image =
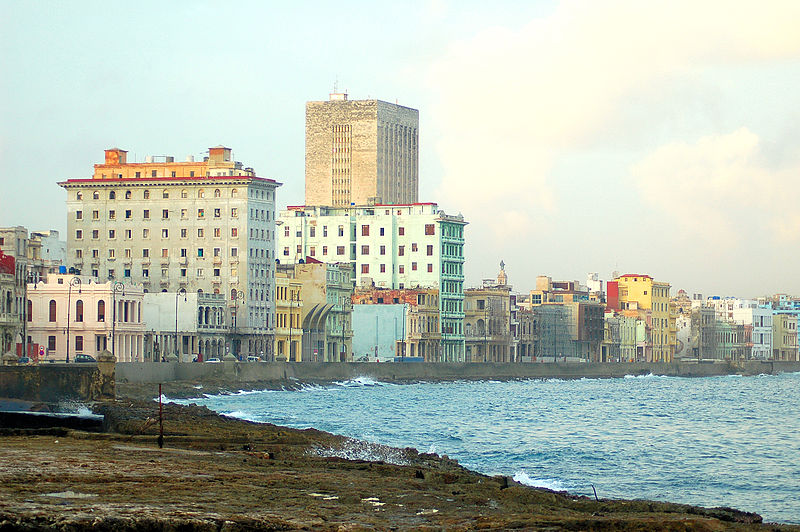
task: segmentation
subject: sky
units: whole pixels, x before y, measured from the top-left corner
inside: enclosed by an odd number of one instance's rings
[[[353,99],[376,98],[420,109],[420,201],[433,201],[450,214],[462,213],[468,221],[465,270],[467,287],[496,276],[502,259],[515,291],[534,289],[536,275],[585,281],[587,273],[645,273],[691,293],[752,297],[780,292],[800,295],[800,102],[800,1],[559,1],[263,2],[63,2],[6,0],[0,3],[0,225],[66,231],[65,192],[56,183],[68,178],[87,178],[107,147],[128,149],[130,161],[143,162],[145,155],[203,156],[208,147],[223,144],[233,149],[236,160],[281,183],[278,207],[304,202],[304,105],[308,100],[325,100],[336,85]]]

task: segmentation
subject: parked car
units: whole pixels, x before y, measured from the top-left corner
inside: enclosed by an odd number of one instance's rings
[[[259,362],[261,361],[260,357],[250,355],[252,356],[247,356],[247,362]]]
[[[221,363],[221,360],[218,358],[215,357],[205,360],[206,363]]]
[[[74,359],[76,363],[94,363],[96,362],[95,358],[89,355],[83,354],[77,354]]]
[[[18,359],[18,364],[22,365],[26,365],[31,364],[31,360],[29,357],[23,356]]]

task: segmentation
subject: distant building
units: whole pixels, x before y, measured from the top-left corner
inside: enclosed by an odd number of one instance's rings
[[[379,205],[338,208],[306,206],[289,208],[280,213],[278,223],[278,258],[281,263],[296,263],[308,256],[324,262],[343,262],[351,265],[356,286],[394,289],[434,288],[439,290],[442,361],[464,361],[463,304],[464,227],[467,223],[461,215],[455,216],[447,215],[433,202],[406,205]]]
[[[658,282],[648,275],[640,274],[627,274],[618,277],[607,283],[607,291],[606,298],[608,309],[634,311],[645,321],[648,332],[648,339],[644,357],[645,361],[651,362],[672,362],[675,353],[677,329],[675,323],[675,317],[670,308],[670,284],[662,282]]]
[[[776,312],[773,316],[773,360],[794,361],[800,360],[798,349],[798,317],[792,314]]]
[[[172,156],[148,156],[145,163],[129,163],[126,150],[115,148],[105,150],[105,163],[95,165],[91,178],[69,179],[58,184],[67,191],[67,266],[97,279],[141,284],[145,292],[177,292],[182,288],[187,291],[226,294],[229,314],[239,307],[238,334],[230,339],[228,348],[232,354],[252,354],[271,349],[274,320],[272,297],[274,292],[275,192],[280,183],[256,176],[254,170],[233,159],[231,148],[219,146],[208,149],[208,157],[198,162],[191,156],[184,162],[176,162]]]
[[[419,170],[419,110],[377,100],[349,100],[346,93],[333,93],[328,101],[311,101],[306,104],[305,204],[311,206],[347,207],[351,205],[382,204],[409,204],[418,202]]]
[[[302,318],[303,305],[302,290],[302,283],[298,280],[294,279],[288,270],[276,273],[275,282],[276,282],[275,291],[276,319],[274,337],[274,352],[276,360],[302,362],[302,343],[303,339]]]

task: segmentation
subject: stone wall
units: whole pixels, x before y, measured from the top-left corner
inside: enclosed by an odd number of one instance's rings
[[[510,379],[561,378],[603,378],[651,374],[673,376],[709,376],[733,374],[752,375],[800,371],[800,362],[773,362],[747,361],[739,363],[726,363],[702,364],[684,362],[619,364],[565,363],[506,364],[502,363],[332,363],[249,363],[229,362],[216,364],[202,363],[119,363],[116,368],[117,379],[122,382],[153,383],[179,381],[208,381],[239,383],[284,380],[315,381],[339,381],[363,376],[386,381]]]
[[[100,362],[96,364],[44,364],[28,366],[0,366],[0,397],[34,402],[57,403],[65,400],[90,401],[114,400],[115,390],[115,369],[113,363]]]

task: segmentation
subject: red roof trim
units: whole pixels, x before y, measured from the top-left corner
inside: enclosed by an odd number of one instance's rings
[[[193,181],[224,180],[230,180],[237,179],[244,180],[248,179],[252,180],[279,183],[273,179],[250,176],[203,176],[199,177],[163,177],[117,178],[104,178],[97,179],[93,178],[83,179],[70,179],[60,183],[123,183],[146,182],[170,182]]]

